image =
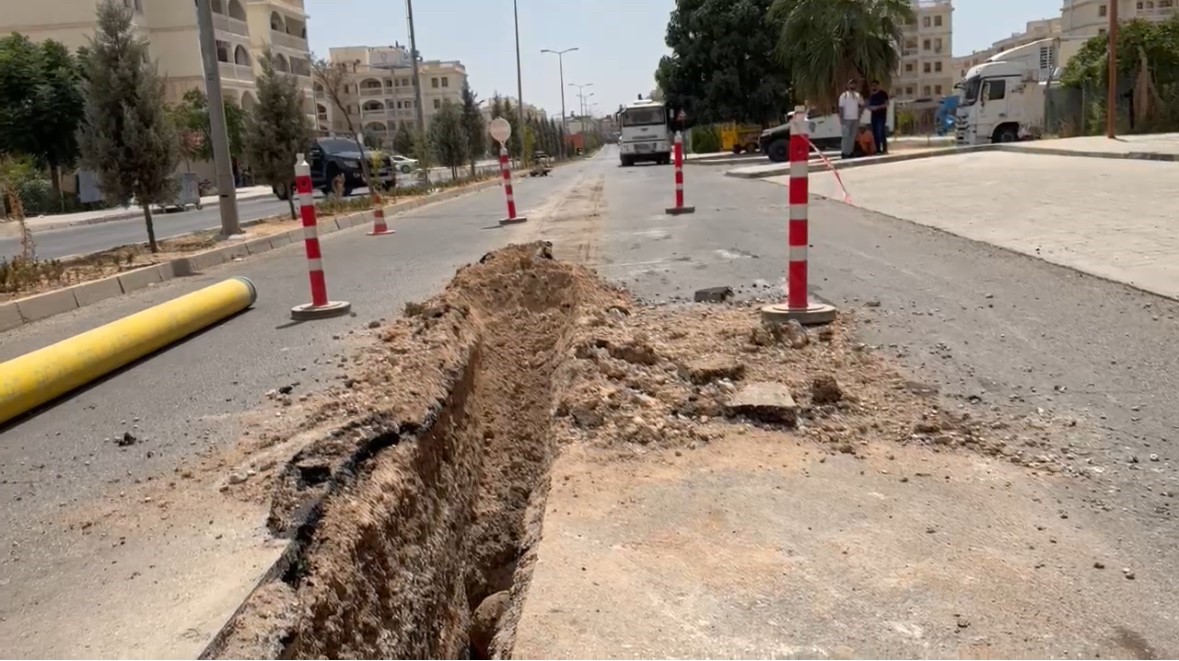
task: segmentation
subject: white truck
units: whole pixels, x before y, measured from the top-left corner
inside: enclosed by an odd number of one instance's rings
[[[1047,87],[1059,79],[1062,50],[1071,55],[1080,42],[1055,38],[1046,38],[996,54],[983,63],[972,67],[956,86],[959,90],[959,103],[956,116],[956,142],[960,145],[975,145],[1013,141],[1039,137],[1044,126]]]
[[[666,108],[662,102],[645,99],[638,99],[625,106],[618,114],[620,162],[622,166],[628,167],[640,161],[650,161],[660,164],[669,164],[671,160],[672,135]]]
[[[813,111],[808,113],[809,135],[811,142],[821,150],[837,150],[841,148],[842,134],[842,124],[837,113],[817,114]],[[785,122],[778,126],[762,131],[759,140],[760,150],[773,162],[784,162],[788,160],[788,149],[790,134],[790,124],[794,114],[793,110],[785,116]],[[891,136],[895,129],[895,102],[890,100],[886,116],[886,133]],[[860,127],[870,131],[871,110],[864,110],[861,118]]]

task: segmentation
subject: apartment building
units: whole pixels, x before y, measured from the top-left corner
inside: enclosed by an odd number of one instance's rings
[[[417,129],[416,92],[410,55],[406,47],[396,44],[390,46],[373,47],[361,46],[332,48],[329,52],[329,63],[344,70],[346,74],[343,95],[346,114],[332,102],[318,81],[314,82],[317,128],[321,134],[348,134],[350,118],[353,127],[371,134],[385,144],[391,144],[393,135],[402,123],[412,131]],[[423,115],[427,125],[445,100],[461,103],[461,93],[467,77],[464,65],[457,60],[425,60],[419,62],[419,76],[416,83],[422,90]]]
[[[912,5],[914,16],[912,21],[904,26],[902,56],[899,70],[893,80],[891,94],[897,101],[912,102],[926,99],[937,100],[952,91],[956,76],[952,54],[952,25],[953,11],[952,0],[913,0]]]
[[[1106,34],[1109,18],[1108,11],[1111,0],[1064,0],[1061,15],[1061,29],[1064,36],[1089,37]],[[1119,0],[1118,13],[1119,20],[1143,19],[1157,21],[1165,20],[1175,15],[1179,6],[1179,0]]]
[[[1046,38],[1062,37],[1062,18],[1051,18],[1032,21],[1027,23],[1023,32],[1014,33],[1008,37],[995,42],[988,48],[975,51],[965,56],[955,57],[954,66],[959,79],[963,78],[969,69],[988,60],[993,55]]]
[[[302,0],[211,0],[221,81],[225,98],[248,109],[256,102],[255,79],[260,70],[259,57],[267,47],[274,53],[278,69],[295,74],[307,91],[307,111],[312,113],[310,54],[307,39],[307,17]],[[173,0],[121,0],[132,13],[133,26],[150,42],[149,53],[166,79],[168,102],[177,101],[189,89],[204,87],[204,73],[198,37],[195,7],[191,1]],[[35,40],[55,39],[74,49],[87,44],[95,32],[97,0],[54,0],[43,2],[8,0],[0,14],[0,32],[19,32]]]

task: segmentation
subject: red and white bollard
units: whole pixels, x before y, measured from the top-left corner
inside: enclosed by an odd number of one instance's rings
[[[825,324],[834,320],[836,313],[834,306],[810,301],[808,289],[808,265],[807,261],[809,241],[808,217],[809,207],[809,124],[805,107],[797,107],[792,118],[789,146],[790,173],[788,194],[789,210],[788,240],[787,303],[767,306],[762,308],[763,317],[770,321],[782,322],[793,319],[805,325]]]
[[[676,131],[674,138],[673,154],[674,162],[675,196],[675,206],[666,209],[666,213],[670,215],[675,215],[695,213],[695,206],[684,206],[683,149],[683,143],[682,132]]]
[[[329,301],[322,261],[322,254],[318,236],[317,218],[310,169],[302,154],[298,154],[295,168],[296,180],[296,191],[300,207],[306,254],[308,262],[312,303],[295,306],[291,311],[291,318],[295,320],[311,320],[332,317],[348,313],[352,305],[345,301]]]
[[[385,218],[383,201],[379,193],[370,187],[373,204],[373,229],[367,234],[371,236],[381,236],[395,233],[396,232],[388,227]]]
[[[527,218],[523,216],[517,216],[516,211],[508,152],[505,144],[501,142],[501,147],[499,157],[501,172],[503,179],[503,185],[506,197],[508,216],[500,221],[500,225],[525,222]]]

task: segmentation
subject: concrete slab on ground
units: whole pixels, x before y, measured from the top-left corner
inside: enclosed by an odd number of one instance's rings
[[[1113,140],[1100,136],[1091,136],[1015,143],[1004,145],[1005,150],[1022,150],[1030,153],[1103,157],[1112,158],[1134,158],[1146,160],[1179,160],[1179,133],[1136,135],[1121,136]]]
[[[853,205],[974,239],[1173,298],[1179,298],[1179,237],[1174,230],[1174,201],[1179,195],[1179,172],[1174,164],[1145,161],[1119,161],[1061,156],[1035,156],[1004,152],[988,152],[854,169],[840,173]],[[845,199],[837,181],[829,174],[816,174],[810,179],[810,192],[835,200]],[[768,180],[787,186],[788,176]]]

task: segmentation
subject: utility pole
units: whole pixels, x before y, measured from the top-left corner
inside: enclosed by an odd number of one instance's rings
[[[218,60],[216,54],[216,45],[210,0],[195,0],[199,39],[202,56],[210,121],[210,135],[215,167],[221,220],[221,235],[226,236],[241,234],[231,159]]]
[[[579,50],[578,46],[577,47],[556,51],[549,49],[542,49],[541,53],[552,53],[557,55],[559,59],[560,82],[561,96],[561,107],[562,129],[566,136],[568,135],[567,124],[567,116],[565,102],[563,75],[563,55],[570,52]],[[567,149],[564,138],[560,147],[560,156],[565,158]]]
[[[520,164],[525,164],[525,139],[524,141],[526,127],[525,118],[524,101],[522,95],[522,76],[519,33],[518,10],[518,4],[517,0],[513,0],[513,7],[515,31],[515,40],[518,90],[518,114],[520,154]]]
[[[1107,97],[1107,125],[1106,130],[1107,138],[1112,139],[1116,138],[1117,96],[1118,69],[1117,62],[1117,44],[1119,23],[1118,16],[1118,10],[1119,0],[1110,0],[1108,9],[1109,25],[1107,30],[1108,40],[1108,74]]]
[[[569,86],[578,88],[579,108],[580,112],[579,119],[581,130],[584,133],[585,107],[585,98],[584,89],[588,87],[592,87],[594,83],[582,84],[569,83]]]
[[[416,134],[421,134],[426,131],[421,86],[419,78],[419,58],[416,43],[412,6],[412,0],[406,0],[412,72],[412,82],[413,86],[417,128]],[[424,183],[429,184],[429,169],[422,168]]]

